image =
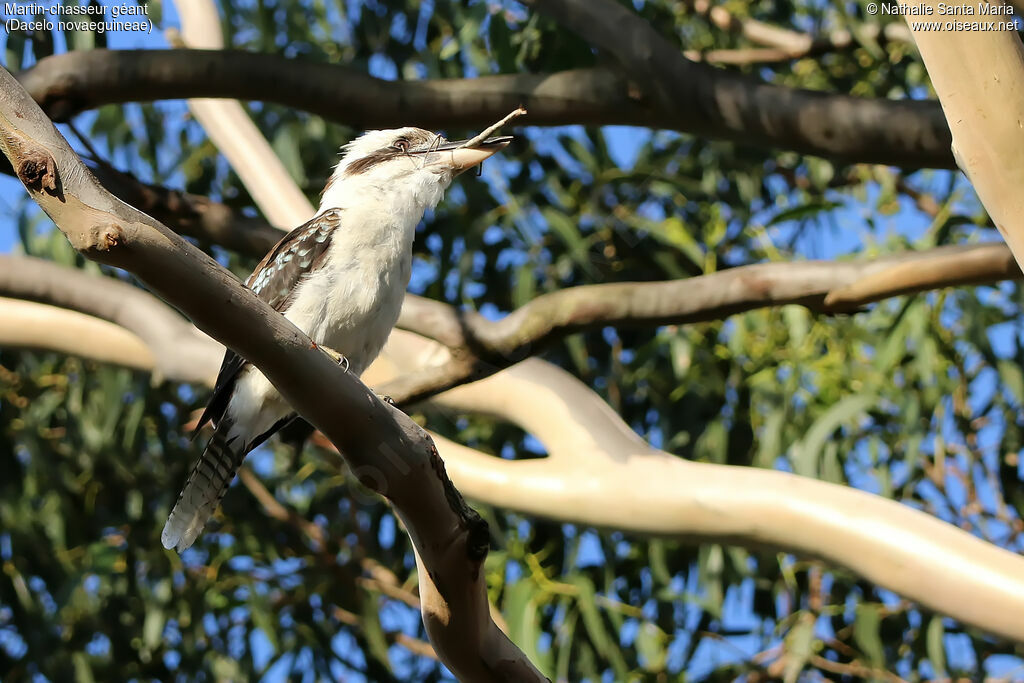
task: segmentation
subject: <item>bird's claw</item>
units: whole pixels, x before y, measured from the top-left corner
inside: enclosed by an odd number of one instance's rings
[[[341,353],[322,344],[317,347],[323,351],[333,359],[337,363],[342,366],[345,371],[349,372],[350,364],[348,358]]]
[[[393,398],[388,395],[378,395],[378,398],[385,403],[391,406],[397,406],[397,405]]]

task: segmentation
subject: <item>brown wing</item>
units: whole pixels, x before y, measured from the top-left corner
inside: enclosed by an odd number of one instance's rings
[[[245,283],[261,299],[283,314],[290,304],[301,281],[321,266],[330,242],[333,231],[341,226],[341,209],[332,209],[321,214],[288,233],[260,262]],[[219,422],[227,406],[237,376],[247,362],[231,350],[227,349],[210,399],[193,433],[193,437],[211,419]]]

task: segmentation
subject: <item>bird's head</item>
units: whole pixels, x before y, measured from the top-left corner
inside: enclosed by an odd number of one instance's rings
[[[402,196],[426,208],[435,206],[456,175],[475,166],[506,146],[512,140],[511,136],[493,137],[470,146],[463,146],[463,141],[450,142],[441,136],[419,128],[408,127],[399,129],[368,131],[342,148],[343,156],[327,184],[322,197],[322,207],[343,205],[368,193]]]

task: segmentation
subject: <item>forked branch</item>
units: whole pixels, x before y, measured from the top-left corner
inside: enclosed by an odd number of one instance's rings
[[[34,200],[46,211],[75,248],[90,259],[127,270],[194,321],[198,327],[256,365],[298,412],[330,438],[356,475],[367,486],[388,497],[408,530],[417,553],[423,616],[432,643],[445,664],[464,681],[546,680],[497,627],[490,616],[482,569],[489,539],[486,524],[467,506],[448,479],[430,436],[400,411],[381,402],[368,388],[310,342],[309,338],[263,302],[214,261],[155,220],[111,196],[91,174],[24,89],[6,70],[0,70],[0,145]]]

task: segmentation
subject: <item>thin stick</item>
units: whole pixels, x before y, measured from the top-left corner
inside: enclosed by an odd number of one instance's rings
[[[474,137],[464,142],[459,148],[474,146],[484,141],[493,133],[515,118],[526,114],[527,110],[520,105],[518,108]]]

